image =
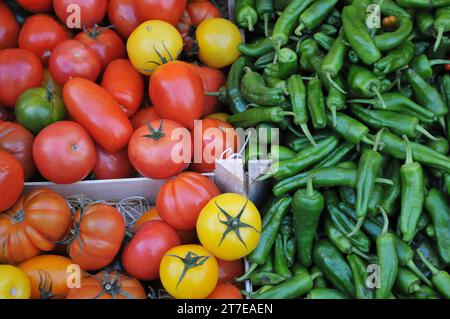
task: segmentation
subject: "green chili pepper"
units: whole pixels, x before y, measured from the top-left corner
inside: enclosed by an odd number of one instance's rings
[[[292,267],[292,271],[294,275],[301,275],[299,274],[305,275],[309,275],[310,273],[307,267],[301,265],[297,263]],[[320,273],[320,269],[318,272]]]
[[[411,41],[407,40],[395,49],[391,51],[384,57],[377,61],[374,65],[374,74],[378,76],[382,75],[386,75],[401,69],[405,66],[411,61],[414,56],[414,47]]]
[[[311,5],[300,15],[299,20],[300,25],[296,28],[295,33],[296,35],[300,36],[305,29],[311,30],[317,28],[328,16],[334,8],[338,1],[339,0],[317,0]]]
[[[381,83],[378,77],[371,71],[363,67],[356,65],[351,64],[349,68],[348,78],[348,82],[351,89],[356,93],[361,95],[365,97],[371,97],[376,96],[380,102],[382,108],[386,109],[387,107],[380,92],[381,88]]]
[[[428,286],[421,286],[419,290],[420,291],[415,292],[414,294],[415,298],[420,299],[438,299],[439,297],[438,293],[433,289]]]
[[[297,250],[296,245],[296,241],[295,236],[293,236],[286,242],[285,251],[286,256],[288,265],[290,267],[294,264],[296,257],[296,252]]]
[[[254,67],[257,69],[263,69],[267,67],[270,63],[272,63],[275,58],[276,53],[274,52],[276,51],[271,51],[258,57],[254,64]]]
[[[251,274],[249,278],[252,284],[257,286],[272,285],[276,285],[281,283],[286,280],[286,278],[276,273],[270,272],[262,271],[260,272],[255,272]]]
[[[289,269],[285,252],[285,248],[283,244],[283,240],[281,234],[278,234],[275,243],[274,263],[274,267],[275,273],[276,273],[286,278],[291,278],[292,274]]]
[[[374,37],[374,42],[377,48],[381,51],[386,51],[391,50],[395,48],[407,40],[413,29],[413,23],[410,17],[401,17],[403,16],[397,18],[398,24],[399,22],[399,27],[395,31],[391,32],[386,32],[382,34],[378,35]]]
[[[405,8],[433,8],[450,5],[450,0],[435,0],[431,1],[429,0],[397,0],[397,3],[401,6]]]
[[[420,278],[408,269],[403,267],[399,267],[396,280],[395,279],[394,289],[399,292],[406,295],[410,295],[420,291],[421,287],[420,282]]]
[[[313,37],[317,44],[326,51],[329,51],[334,41],[334,38],[326,34],[321,32],[316,32]]]
[[[336,121],[334,126],[333,123],[332,115],[328,115],[328,123],[335,132],[341,136],[348,142],[353,144],[357,144],[363,141],[368,141],[366,136],[369,132],[369,128],[360,122],[356,120],[341,112],[336,112]]]
[[[228,75],[226,84],[226,88],[228,104],[232,113],[241,113],[247,109],[247,104],[241,94],[240,87],[242,79],[244,75],[244,69],[250,65],[250,61],[244,57],[239,57],[233,64]]]
[[[308,267],[312,265],[312,249],[316,231],[322,211],[324,207],[324,199],[322,195],[313,189],[313,176],[309,176],[308,179],[307,189],[300,190],[295,193],[292,204],[292,210],[294,218],[294,224],[295,234],[297,241],[297,258],[302,265]]]
[[[423,9],[417,9],[416,12],[415,21],[417,26],[419,30],[423,35],[430,36],[434,22],[434,18],[431,12],[431,10]]]
[[[381,9],[382,13],[386,16],[407,17],[411,17],[410,13],[406,10],[400,6],[393,0],[375,0],[371,3],[381,5]]]
[[[332,79],[337,76],[342,68],[344,63],[344,58],[346,54],[347,50],[347,46],[345,44],[345,34],[342,30],[334,41],[328,53],[325,57],[322,63],[321,69],[325,74],[325,76],[329,78],[330,83],[338,90],[345,94],[346,92],[338,85]]]
[[[265,264],[260,266],[255,270],[258,272],[269,272],[273,273],[274,272],[273,263],[273,257],[272,253],[270,253]]]
[[[318,27],[317,31],[321,32],[330,36],[333,36],[337,34],[338,33],[338,29],[334,26],[329,24],[323,24],[319,27]]]
[[[381,58],[381,54],[374,41],[367,30],[364,19],[359,13],[357,8],[352,5],[343,7],[342,16],[342,21],[344,30],[346,37],[352,48],[357,54],[358,56],[365,64],[370,65],[374,63]]]
[[[326,24],[332,25],[339,28],[340,27],[342,26],[341,17],[340,11],[335,7],[334,7],[331,12],[328,16],[325,21]]]
[[[307,298],[308,299],[325,299],[329,300],[330,299],[347,299],[344,295],[340,293],[340,292],[333,289],[323,288],[314,288],[308,293]]]
[[[353,205],[355,204],[356,197],[356,193],[354,189],[355,188],[347,187],[339,187],[338,189],[340,197],[343,201],[347,202]],[[357,166],[354,162],[350,161],[348,162],[343,162],[337,165],[337,167],[349,168],[357,170]]]
[[[247,28],[251,31],[254,31],[254,26],[258,19],[258,15],[255,9],[255,0],[235,0],[235,15],[237,23],[240,27]]]
[[[415,72],[423,78],[425,79],[430,78],[432,77],[434,72],[433,71],[432,67],[436,65],[445,64],[449,64],[450,60],[437,59],[433,60],[429,60],[427,56],[424,54],[422,54],[417,56],[412,60],[411,65],[411,66]]]
[[[281,161],[290,159],[296,156],[296,152],[293,150],[287,147],[280,145],[271,145],[271,151],[269,154],[269,158],[273,160],[274,162],[277,161]],[[276,160],[275,158],[276,155]]]
[[[241,91],[242,95],[248,102],[253,103],[258,105],[269,106],[273,106],[281,104],[284,100],[284,93],[282,89],[272,89],[267,87],[262,76],[256,72],[251,71],[250,67],[245,69],[245,74],[242,79],[241,84]]]
[[[327,288],[328,286],[328,285],[326,281],[323,276],[318,276],[313,280],[314,282],[314,288]],[[316,266],[314,266],[311,268],[311,272],[314,273],[321,273],[320,269]]]
[[[380,271],[380,287],[375,292],[376,299],[387,299],[389,298],[397,276],[398,268],[398,258],[395,245],[395,240],[394,235],[388,232],[389,221],[387,215],[381,207],[380,209],[385,220],[385,224],[381,233],[376,240],[377,254],[378,263]]]
[[[270,17],[274,11],[274,1],[272,0],[255,0],[255,9],[258,15],[259,19],[263,20],[264,22],[264,28],[265,36],[269,38],[269,21]]]
[[[449,141],[444,137],[440,136],[438,137],[437,137],[433,140],[429,140],[427,143],[428,146],[438,152],[442,154],[448,154],[450,150],[450,148]]]
[[[288,144],[290,148],[296,152],[298,152],[310,147],[311,147],[311,143],[307,137],[299,137],[290,141]],[[318,142],[322,141],[330,136],[332,134],[314,134],[312,136],[316,142]]]
[[[255,108],[249,109],[241,113],[236,114],[232,115],[228,118],[228,122],[232,124],[236,127],[242,127],[244,128],[249,127],[253,127],[260,123],[268,122],[271,123],[281,123],[286,115],[291,115],[291,112],[286,112],[280,107],[267,107],[263,108]]]
[[[439,269],[443,269],[445,267],[441,261],[439,254],[436,249],[435,244],[435,239],[432,244],[428,240],[419,237],[420,244],[417,248],[426,258],[430,262],[434,265],[433,266]],[[431,272],[426,266],[421,259],[416,253],[413,259],[417,266],[427,277],[431,277]]]
[[[355,297],[355,287],[352,272],[350,267],[341,253],[329,240],[321,240],[314,245],[313,258],[315,264],[322,272],[325,278],[339,291],[349,297]]]
[[[311,116],[313,127],[316,129],[321,129],[326,127],[326,117],[325,102],[323,93],[322,88],[322,83],[319,78],[314,78],[308,82],[307,91],[307,95],[308,109]]]
[[[434,267],[426,258],[422,253],[422,252],[418,250],[417,253],[422,260],[425,265],[429,268],[432,273],[432,281],[434,285],[437,289],[445,298],[450,299],[450,276],[448,272],[443,270],[439,270]]]
[[[351,143],[345,142],[341,144],[336,148],[336,149],[331,152],[323,159],[312,167],[314,169],[322,167],[329,167],[334,166],[338,164],[354,149],[355,145]]]
[[[438,48],[442,39],[443,34],[446,32],[450,31],[450,6],[446,6],[444,7],[438,8],[435,13],[435,18],[433,26],[437,31],[437,35],[436,40],[434,46],[434,50],[435,52]]]
[[[389,216],[394,215],[397,211],[399,204],[401,184],[400,181],[400,162],[394,158],[389,164],[386,171],[386,178],[392,181],[394,185],[386,185],[383,190],[382,197],[380,202],[380,206],[384,209]]]
[[[425,53],[430,46],[429,42],[423,41],[413,42],[414,46],[414,53],[415,55],[419,55]]]
[[[439,190],[435,189],[431,189],[425,199],[425,207],[431,218],[435,229],[436,236],[436,240],[438,248],[439,253],[442,259],[447,265],[450,264],[450,208],[443,194]]]
[[[432,224],[429,224],[425,229],[425,233],[431,238],[436,238],[436,235],[434,227]]]
[[[329,85],[325,80],[324,84],[328,92],[328,95],[326,99],[326,104],[331,113],[332,123],[334,125],[336,125],[336,111],[342,110],[346,108],[346,94],[342,93],[342,89],[337,89],[330,81]],[[341,76],[338,74],[333,80],[338,87],[344,87],[344,83]],[[325,73],[321,73],[325,78],[329,78]],[[321,78],[323,82],[323,77],[321,77]]]
[[[254,43],[248,44],[239,44],[237,48],[244,56],[246,56],[254,58],[258,58],[272,51],[274,51],[273,43],[270,39],[266,38],[264,38],[259,40]]]
[[[359,63],[359,58],[356,52],[352,49],[351,49],[349,50],[348,51],[347,58],[351,63],[355,64]]]
[[[374,299],[374,293],[373,289],[368,288],[366,281],[368,276],[367,275],[367,268],[366,264],[363,259],[356,255],[348,255],[347,260],[352,270],[354,280],[355,288],[355,295],[357,299]]]
[[[292,49],[287,48],[283,48],[277,51],[275,61],[276,59],[277,63],[273,63],[268,65],[265,69],[264,74],[268,76],[280,79],[286,79],[289,75],[297,71],[298,60],[297,55]]]
[[[283,11],[288,5],[291,1],[292,0],[275,0],[274,3],[275,10],[279,12]]]

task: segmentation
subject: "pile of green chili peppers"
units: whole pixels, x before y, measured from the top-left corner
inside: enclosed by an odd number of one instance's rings
[[[279,156],[271,171],[259,179],[273,182],[272,195],[261,209],[263,220],[260,244],[248,257],[250,268],[238,281],[251,280],[253,291],[246,294],[253,298],[368,299],[421,299],[450,298],[450,156],[450,87],[449,62],[450,0],[303,0],[281,1],[236,0],[235,20],[247,33],[247,43],[238,46],[242,55],[231,68],[226,86],[218,93],[228,104],[233,114],[228,121],[236,127],[279,128],[280,145],[276,145]],[[247,159],[267,158],[258,152],[246,154]]]

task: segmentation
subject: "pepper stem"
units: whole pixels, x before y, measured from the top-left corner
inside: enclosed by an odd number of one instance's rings
[[[438,31],[436,39],[434,46],[433,51],[436,51],[440,45],[444,32],[445,31],[444,28],[440,27],[442,28],[438,28]]]
[[[434,275],[435,275],[440,271],[429,261],[428,260],[418,248],[416,251],[418,255],[421,260],[432,273]]]
[[[435,137],[423,127],[419,125],[416,126],[416,131],[417,131],[422,134],[428,138],[432,140],[437,140],[439,139]]]
[[[343,94],[347,94],[347,92],[340,87],[332,78],[330,72],[326,72],[325,75],[327,79],[333,87],[341,93]]]
[[[429,286],[432,286],[432,284],[430,280],[425,276],[415,264],[411,258],[407,263],[406,266],[414,273],[424,282]]]
[[[358,249],[354,247],[352,247],[352,252],[368,261],[370,261],[372,258]]]
[[[386,105],[384,100],[378,88],[374,86],[372,88],[373,93],[374,92],[378,99],[380,103],[382,109],[387,109],[387,105]]]
[[[442,59],[436,59],[432,60],[429,60],[430,67],[431,66],[445,64],[450,64],[450,60]]]
[[[252,17],[249,15],[247,15],[247,22],[249,31],[252,32],[254,31],[254,25],[253,27]]]
[[[385,178],[381,178],[380,177],[376,178],[375,182],[377,183],[384,184],[392,186],[394,185],[393,181]]]
[[[333,127],[336,127],[337,123],[337,111],[335,106],[329,106],[329,109],[331,113],[332,117],[332,123]]]
[[[440,116],[438,119],[439,122],[443,130],[445,131],[446,129],[445,119],[444,116]]]
[[[308,128],[307,123],[301,123],[300,126],[305,135],[313,146],[317,146],[317,144],[311,134]]]
[[[383,128],[381,129],[377,132],[377,133],[375,137],[375,141],[373,147],[373,151],[377,151],[379,146],[380,146],[382,135],[384,131],[384,128]]]
[[[263,16],[264,24],[264,32],[266,37],[269,37],[269,21],[270,15],[269,13],[265,13]]]
[[[402,137],[405,143],[406,147],[406,155],[405,164],[409,164],[413,163],[413,157],[411,145],[409,140],[407,136],[405,135],[402,136]]]
[[[288,130],[294,134],[295,136],[299,137],[303,137],[303,135],[301,134],[290,125],[288,126]]]
[[[322,276],[322,272],[318,272],[311,274],[310,277],[311,280],[314,280],[319,277]]]
[[[214,97],[218,97],[222,95],[223,94],[219,91],[215,92],[205,92],[204,95],[207,96]]]
[[[389,226],[389,221],[388,216],[386,212],[382,206],[378,205],[378,209],[379,209],[383,217],[384,223],[383,228],[381,234],[386,234],[388,230]]]
[[[360,217],[362,218],[358,218],[357,223],[355,226],[355,228],[345,236],[348,238],[349,238],[356,234],[360,229],[365,219],[365,217]]]
[[[294,34],[298,36],[301,36],[302,34],[302,32],[306,27],[304,23],[300,23],[300,24],[295,30]]]
[[[238,282],[240,282],[248,280],[251,274],[255,271],[258,266],[258,264],[254,263],[252,263],[246,273],[245,273],[241,276],[234,279]]]
[[[313,197],[314,193],[313,180],[314,176],[313,174],[309,174],[307,180],[307,196],[309,197]]]
[[[368,104],[372,104],[370,105],[377,104],[375,103],[377,102],[372,99],[352,99],[347,101],[349,102],[347,103],[357,103]]]

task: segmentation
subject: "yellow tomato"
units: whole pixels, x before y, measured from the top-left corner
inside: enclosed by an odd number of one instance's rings
[[[30,299],[31,293],[30,282],[26,274],[20,269],[16,267],[8,265],[0,265],[0,299]]]
[[[178,299],[203,299],[210,295],[215,288],[217,284],[219,276],[219,267],[217,261],[214,256],[203,247],[199,245],[182,245],[173,248],[166,253],[161,262],[160,267],[160,276],[162,284],[169,294]]]
[[[208,115],[206,118],[221,120],[222,121],[227,122],[227,120],[230,116],[230,114],[226,113],[213,113],[215,114]]]
[[[213,68],[222,68],[232,64],[240,55],[240,53],[237,47],[242,41],[242,36],[238,28],[231,21],[221,18],[214,18],[203,21],[198,27],[196,31],[196,37],[199,48],[199,59],[206,65]]]
[[[215,256],[220,259],[228,261],[236,260],[246,256],[252,252],[256,247],[260,239],[261,223],[261,218],[258,210],[254,204],[242,195],[227,193],[215,197],[203,208],[197,221],[197,233],[201,244]]]
[[[127,45],[127,50],[130,61],[137,70],[143,74],[150,75],[156,67],[168,61],[175,60],[181,52],[183,44],[183,41],[181,36],[177,29],[170,24],[166,22],[158,20],[151,20],[143,23],[133,31],[128,40]]]

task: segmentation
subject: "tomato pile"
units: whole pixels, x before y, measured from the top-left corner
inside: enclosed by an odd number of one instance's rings
[[[163,298],[168,296],[176,298],[242,298],[241,285],[234,280],[243,274],[243,258],[254,250],[260,238],[261,218],[255,205],[243,196],[229,193],[223,195],[212,181],[201,174],[215,171],[215,164],[204,157],[192,164],[193,150],[176,150],[182,138],[173,138],[181,131],[191,142],[196,125],[201,125],[200,149],[215,147],[214,159],[221,157],[228,145],[236,145],[237,136],[225,134],[225,130],[234,128],[226,122],[223,99],[216,94],[226,83],[226,67],[234,63],[240,54],[236,47],[242,42],[241,33],[235,25],[223,17],[223,12],[211,1],[161,0],[0,0],[0,298],[68,299],[89,298]],[[127,222],[119,208],[108,202],[87,203],[76,208],[69,205],[64,197],[48,188],[24,192],[24,182],[47,181],[58,184],[70,184],[89,179],[122,179],[140,175],[153,179],[168,179],[157,194],[156,204],[133,223]],[[219,140],[207,132],[210,127],[220,131]],[[177,162],[173,153],[185,160]]]

